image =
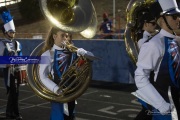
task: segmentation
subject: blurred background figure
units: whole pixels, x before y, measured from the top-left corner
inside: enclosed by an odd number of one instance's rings
[[[100,26],[99,30],[100,30],[102,34],[103,32],[103,37],[101,38],[106,39],[113,39],[113,34],[112,36],[113,30],[113,24],[111,20],[109,20],[108,15],[106,12],[102,14],[104,15],[101,17],[103,17],[103,21]]]

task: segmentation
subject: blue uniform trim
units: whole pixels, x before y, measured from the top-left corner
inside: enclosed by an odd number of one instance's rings
[[[138,102],[139,102],[147,109],[149,109],[146,102],[145,102],[138,98]]]
[[[153,117],[152,120],[172,120],[171,115],[172,114],[162,115],[161,115],[159,111],[156,109],[154,109],[152,110],[154,114],[153,113]]]
[[[59,78],[61,77],[63,73],[67,70],[68,66],[70,66],[76,58],[74,54],[75,53],[71,53],[67,51],[63,50],[55,50],[54,55],[54,66],[53,66],[55,71],[56,71],[57,74]]]
[[[51,113],[50,120],[64,120],[64,115],[63,104],[62,103],[52,102],[51,103]]]
[[[1,41],[3,42],[5,47],[4,50],[3,56],[13,56],[16,54],[13,52],[9,52],[7,48],[6,47],[6,43],[11,43],[11,41]],[[7,85],[8,81],[8,68],[4,68],[3,70],[4,78],[4,82],[7,89],[8,85],[8,83]],[[20,46],[17,46],[17,40],[15,43],[17,47],[17,48],[14,49],[17,49],[19,47],[20,51],[17,51],[17,55],[20,56],[22,56],[22,47],[20,43],[19,44]]]
[[[175,71],[176,71],[173,67],[173,61],[174,63],[172,55],[169,53],[170,48],[170,44],[173,40],[170,39],[166,37],[165,40],[165,45],[168,50],[169,51],[165,53],[168,54],[168,59],[169,57],[168,62],[168,64],[169,70],[171,81],[175,87],[176,86],[178,89],[179,87],[178,80],[180,79],[176,80],[175,77]]]
[[[55,77],[54,81],[58,82],[58,79],[59,81],[62,75],[73,62],[76,58],[77,55],[73,53],[68,52],[70,51],[62,50],[55,50],[54,55],[54,62],[53,69],[55,74],[54,79]],[[51,102],[51,115],[50,120],[64,120],[64,111],[63,104],[61,103],[55,102]]]
[[[60,74],[62,73],[58,72],[58,63],[56,61],[57,55],[56,57],[57,53],[57,50],[55,50],[54,55],[54,64],[53,67],[55,72],[56,70],[59,77],[62,75]]]

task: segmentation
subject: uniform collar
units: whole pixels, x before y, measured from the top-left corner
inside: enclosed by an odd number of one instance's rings
[[[64,49],[54,44],[51,50],[53,51],[58,50],[62,50]]]
[[[177,37],[176,36],[168,32],[163,29],[161,29],[160,33],[166,37],[173,38],[173,39]]]
[[[149,33],[150,32],[145,31],[144,30],[143,36],[148,38],[149,37],[153,36]]]
[[[9,39],[5,38],[3,41],[10,43],[15,42],[15,40],[13,39]]]

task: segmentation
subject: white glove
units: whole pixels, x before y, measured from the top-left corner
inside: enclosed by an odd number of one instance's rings
[[[160,108],[158,108],[158,109],[162,115],[165,115],[171,112],[171,107],[170,103],[164,102]]]
[[[91,52],[87,51],[86,55],[87,54],[89,56],[93,56],[95,55]]]
[[[85,56],[83,55],[87,54],[87,51],[82,48],[78,48],[77,53],[78,56]]]
[[[63,91],[59,88],[56,92],[56,94],[60,95],[62,92]]]

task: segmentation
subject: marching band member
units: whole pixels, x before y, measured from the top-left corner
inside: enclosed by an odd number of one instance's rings
[[[138,36],[138,45],[139,49],[141,48],[142,44],[143,44],[149,40],[150,40],[152,36],[156,33],[156,26],[157,26],[156,22],[155,17],[153,17],[149,11],[150,10],[146,10],[140,13],[139,14],[139,18],[140,18],[138,22],[139,22],[139,24],[138,29],[139,29],[137,34]],[[150,116],[145,113],[144,111],[145,109],[143,105],[142,108],[141,112],[135,117],[139,119],[139,116],[144,116],[143,120],[144,119],[145,120],[149,118]]]
[[[138,16],[140,16],[139,23],[140,23],[139,28],[141,30],[137,31],[141,34],[142,38],[140,39],[139,39],[138,43],[138,47],[141,48],[141,45],[145,42],[151,37],[153,36],[156,31],[156,24],[157,26],[155,18],[153,17],[149,11],[144,11]]]
[[[147,109],[143,110],[150,116],[147,120],[173,120],[178,120],[180,113],[180,103],[179,99],[180,83],[179,85],[180,79],[180,56],[179,52],[180,52],[179,44],[177,44],[176,36],[173,30],[177,30],[179,27],[179,19],[180,11],[175,0],[160,0],[151,6],[152,12],[157,14],[156,18],[158,23],[161,28],[160,32],[156,35],[150,40],[142,45],[140,51],[139,56],[138,54],[137,68],[135,72],[135,82],[138,89],[137,91],[133,93],[136,96],[141,100],[142,105]],[[143,114],[138,116],[137,120],[145,120]],[[177,117],[173,115],[178,114]],[[175,108],[177,111],[176,113]]]
[[[60,29],[56,27],[52,27],[51,31],[49,32],[49,36],[47,37],[43,51],[44,51],[42,55],[48,57],[46,58],[48,62],[45,64],[40,64],[39,75],[40,73],[40,78],[42,82],[48,89],[56,94],[60,94],[62,90],[60,89],[59,88],[57,84],[58,84],[62,74],[67,70],[68,66],[72,64],[75,59],[77,59],[77,55],[78,56],[82,55],[83,56],[86,54],[93,55],[92,53],[87,51],[82,48],[78,48],[77,53],[72,53],[69,51],[65,49],[64,50],[63,43],[65,41],[70,41],[68,42],[72,43],[72,38],[71,34],[66,33],[61,31]],[[75,116],[74,115],[75,103],[75,99],[74,101],[67,103],[51,102],[51,113],[50,120],[74,120]],[[47,76],[51,73],[53,80],[49,80],[51,79]],[[57,66],[61,66],[60,68]]]
[[[18,102],[19,94],[19,86],[18,81],[15,75],[14,74],[14,66],[9,64],[0,64],[0,67],[3,68],[5,85],[6,85],[8,95],[8,99],[6,109],[6,118],[11,119],[22,120],[22,117],[19,112],[19,106]],[[4,23],[4,26],[2,27],[2,31],[6,39],[0,41],[0,55],[3,56],[21,56],[22,54],[21,44],[18,41],[14,40],[15,34],[15,28],[13,20],[10,14],[10,12],[6,7],[2,7],[0,10],[0,15]]]
[[[155,18],[154,18],[148,10],[144,11],[139,14],[139,18],[140,18],[138,22],[139,22],[137,37],[138,41],[138,45],[139,49],[141,48],[142,44],[143,44],[149,40],[150,40],[153,35],[155,34],[156,30],[156,26],[157,26]],[[143,112],[146,110],[144,106],[142,106],[142,110],[141,111],[136,117],[137,120],[139,119],[139,116],[144,116],[143,120],[144,119],[145,120],[149,118],[147,117],[152,117],[146,114],[148,113]]]

